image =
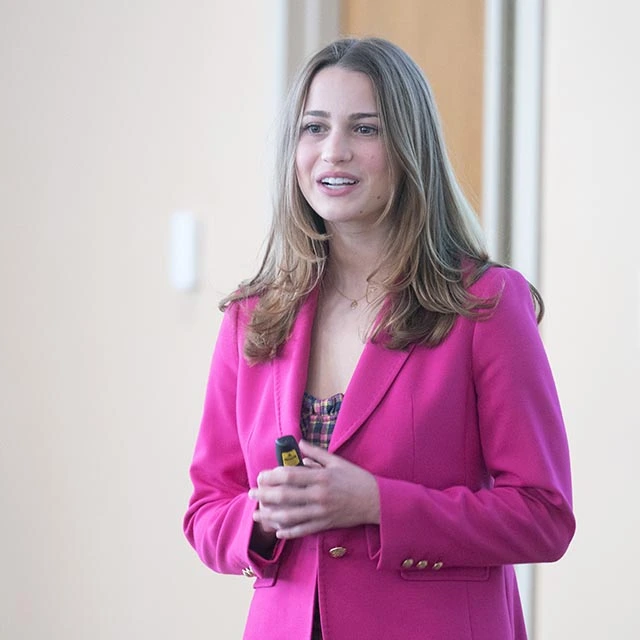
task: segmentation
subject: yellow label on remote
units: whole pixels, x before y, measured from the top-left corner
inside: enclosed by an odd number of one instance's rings
[[[295,449],[291,450],[282,452],[282,460],[284,466],[297,466],[301,463],[297,453]]]

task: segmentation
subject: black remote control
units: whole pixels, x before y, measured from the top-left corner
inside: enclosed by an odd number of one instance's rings
[[[280,466],[303,466],[302,457],[296,441],[294,437],[290,435],[286,435],[276,439],[275,444],[277,461]]]

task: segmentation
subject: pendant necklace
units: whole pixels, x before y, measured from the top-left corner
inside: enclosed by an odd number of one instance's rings
[[[367,284],[367,289],[365,293],[362,297],[358,298],[353,298],[345,294],[336,286],[335,282],[332,282],[333,286],[337,293],[350,302],[350,308],[353,310],[357,309],[359,302],[367,298],[369,287]]]

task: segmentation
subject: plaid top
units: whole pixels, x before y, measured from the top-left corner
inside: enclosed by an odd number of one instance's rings
[[[344,397],[342,393],[336,394],[325,399],[320,400],[305,392],[303,398],[301,414],[301,427],[303,438],[312,445],[318,446],[327,449],[333,432],[341,405]]]
[[[320,400],[305,392],[303,398],[301,414],[301,427],[303,438],[311,444],[327,449],[333,432],[344,395],[339,393],[324,399]],[[317,592],[316,594],[311,640],[322,640],[322,634]]]

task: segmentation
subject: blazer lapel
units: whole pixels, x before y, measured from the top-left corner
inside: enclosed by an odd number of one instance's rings
[[[387,349],[383,345],[367,342],[346,391],[329,447],[329,451],[335,451],[357,431],[376,408],[397,376],[414,347],[400,351]],[[303,393],[306,387],[312,330],[316,312],[319,290],[317,286],[303,303],[294,323],[290,337],[283,346],[280,354],[272,361],[274,385],[274,398],[278,435],[292,435],[297,439],[301,439],[300,419]]]
[[[345,394],[332,437],[330,442],[329,451],[334,452],[352,436],[362,425],[382,400],[385,394],[397,376],[413,349],[414,345],[402,351],[386,349],[383,345],[367,342]]]
[[[283,346],[280,354],[272,361],[274,385],[274,399],[279,435],[293,435],[298,441],[302,436],[300,426],[300,419],[303,393],[306,387],[312,330],[317,304],[319,288],[317,286],[308,296],[302,304],[293,326],[291,335]]]

